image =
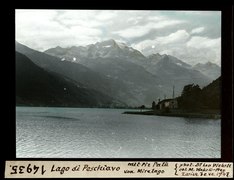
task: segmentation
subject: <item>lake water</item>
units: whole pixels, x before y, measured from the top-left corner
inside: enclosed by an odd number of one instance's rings
[[[127,110],[119,109],[71,108],[16,107],[16,157],[49,158],[220,158],[221,154],[221,121],[208,119],[194,119],[171,117],[152,116],[121,114]]]

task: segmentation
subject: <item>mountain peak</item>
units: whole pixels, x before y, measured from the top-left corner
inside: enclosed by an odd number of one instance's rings
[[[206,65],[211,66],[215,66],[213,65],[218,66],[216,64],[209,61],[204,64]]]
[[[162,58],[162,56],[158,53],[154,54],[152,54],[148,56],[148,59],[158,59],[158,60]]]
[[[167,54],[163,54],[161,57],[162,60],[165,61],[169,61],[170,58],[169,57]]]
[[[98,42],[94,45],[108,46],[112,46],[117,45],[116,41],[112,39],[108,39],[110,40],[106,40],[101,42]]]
[[[94,45],[98,45],[97,46],[106,48],[109,47],[116,47],[122,49],[129,49],[133,50],[133,48],[129,47],[123,42],[118,42],[113,39],[109,39],[101,42],[98,42]]]
[[[108,42],[115,43],[117,42],[113,39],[109,39],[102,42]]]
[[[197,64],[193,66],[193,69],[197,70],[201,72],[211,79],[215,79],[221,75],[221,70],[220,66],[219,66],[216,64],[212,62],[209,61],[205,63],[197,63]]]
[[[64,49],[60,46],[57,46],[54,48],[59,49]]]
[[[169,55],[165,54],[160,55],[164,58],[165,57],[169,57],[167,56]]]
[[[211,67],[209,66],[217,67],[221,67],[215,63],[208,61],[205,63],[198,63],[193,66],[196,67]]]

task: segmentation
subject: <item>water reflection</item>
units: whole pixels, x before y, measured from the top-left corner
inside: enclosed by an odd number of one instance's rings
[[[149,116],[131,115],[121,114],[125,110],[113,109],[60,108],[48,108],[16,107],[16,145],[17,157],[67,158],[220,158],[220,143],[221,139],[220,132],[220,120],[193,119],[169,117]]]

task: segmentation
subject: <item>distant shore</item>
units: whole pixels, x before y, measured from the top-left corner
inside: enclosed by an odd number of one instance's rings
[[[122,114],[126,114],[143,115],[149,115],[164,116],[177,117],[194,118],[199,118],[216,119],[220,119],[221,117],[222,116],[218,113],[207,113],[191,112],[183,112],[179,111],[175,112],[177,111],[171,112],[164,112],[156,111],[150,110],[152,111],[127,111]]]

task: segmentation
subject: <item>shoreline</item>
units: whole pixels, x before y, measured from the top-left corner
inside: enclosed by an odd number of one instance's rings
[[[177,117],[194,118],[199,118],[216,119],[221,119],[221,115],[219,114],[215,114],[211,113],[213,114],[206,113],[186,112],[165,112],[149,111],[135,112],[131,111],[127,111],[122,114],[126,114],[143,115],[151,115],[162,116]]]

